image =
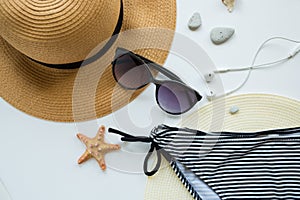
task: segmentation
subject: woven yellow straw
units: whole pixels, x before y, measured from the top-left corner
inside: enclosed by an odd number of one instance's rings
[[[298,101],[279,96],[262,94],[248,94],[246,95],[233,96],[227,98],[225,104],[225,116],[224,114],[224,109],[219,112],[212,114],[213,107],[218,107],[218,104],[221,105],[225,102],[220,100],[206,106],[202,108],[198,111],[185,118],[180,126],[186,126],[199,129],[200,130],[207,130],[214,129],[211,125],[213,120],[220,119],[223,125],[220,131],[238,131],[250,132],[269,129],[285,128],[290,127],[300,126],[300,102]],[[159,199],[162,200],[167,200],[171,199],[176,200],[192,200],[193,198],[177,177],[171,167],[164,161],[163,166],[155,176],[148,178],[146,189],[145,198],[147,200]],[[240,109],[238,113],[232,115],[228,112],[232,106],[236,106]]]
[[[95,92],[88,88],[84,91],[80,90],[77,96],[83,99],[76,103],[76,109],[83,112],[76,116],[76,120],[86,120],[104,116],[125,105],[136,97],[141,91],[132,94],[117,87],[110,70],[110,64],[114,55],[114,49],[121,44],[123,47],[137,49],[147,46],[156,46],[160,48],[144,48],[136,52],[162,65],[166,58],[173,38],[173,33],[166,34],[162,32],[143,31],[133,34],[125,34],[127,30],[146,28],[166,29],[172,32],[175,28],[176,16],[176,0],[153,0],[149,1],[131,0],[123,0],[124,12],[124,17],[121,31],[126,36],[120,36],[107,54],[98,61],[86,66],[85,75],[77,80],[76,76],[79,70],[75,69],[69,70],[48,68],[35,62],[28,58],[51,64],[61,64],[80,61],[93,55],[96,51],[91,50],[101,43],[100,50],[108,38],[112,35],[118,19],[120,7],[120,1],[94,0],[61,0],[57,1],[49,0],[40,1],[32,0],[0,0],[0,75],[1,79],[0,96],[12,105],[28,114],[45,119],[55,121],[69,122],[73,121],[72,99],[74,81],[80,82],[89,81],[100,81]],[[93,113],[85,104],[85,99],[95,98]],[[113,93],[115,94],[113,105],[111,101]]]

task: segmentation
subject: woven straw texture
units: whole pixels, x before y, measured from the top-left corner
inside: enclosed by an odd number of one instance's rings
[[[298,101],[279,96],[262,94],[247,94],[245,95],[241,95],[229,97],[224,100],[219,100],[209,104],[196,112],[185,118],[180,126],[185,127],[190,127],[205,131],[211,130],[218,131],[254,132],[268,129],[272,129],[293,127],[300,126],[300,102]],[[193,198],[177,177],[171,167],[169,167],[167,161],[164,161],[163,166],[155,176],[149,178],[146,186],[145,199],[150,200],[156,199],[165,200],[173,199],[176,200],[192,200]],[[240,108],[239,112],[233,115],[228,112],[232,106],[236,106]],[[216,120],[220,121],[222,125],[222,129],[212,127]],[[214,108],[220,108],[218,112],[213,113]]]
[[[142,90],[133,93],[119,88],[112,76],[110,63],[113,59],[115,48],[119,46],[130,49],[138,49],[136,52],[158,63],[163,64],[166,58],[173,39],[173,33],[176,22],[176,0],[153,0],[149,1],[139,0],[123,0],[124,9],[124,16],[121,33],[114,44],[106,54],[97,61],[79,69],[66,70],[49,68],[32,61],[29,57],[42,62],[54,64],[61,64],[79,61],[91,56],[102,47],[112,34],[117,23],[120,6],[120,1],[90,0],[47,0],[43,1],[29,0],[0,0],[0,75],[1,79],[0,96],[9,103],[21,111],[36,117],[53,121],[67,122],[88,120],[104,116],[126,105],[136,97]],[[131,30],[140,30],[134,32],[126,33]],[[74,107],[76,111],[76,116],[74,116]]]

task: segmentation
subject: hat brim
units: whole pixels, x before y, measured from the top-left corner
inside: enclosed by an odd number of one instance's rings
[[[111,73],[110,65],[101,66],[101,63],[110,63],[113,57],[114,51],[110,50],[102,60],[83,67],[85,72],[84,77],[78,78],[78,73],[81,69],[57,69],[46,67],[31,60],[8,44],[1,36],[0,38],[0,73],[1,81],[0,94],[3,99],[18,109],[30,115],[47,120],[63,122],[83,121],[102,117],[126,105],[138,96],[143,91],[140,90],[133,93],[122,89],[118,87]],[[151,1],[123,0],[124,8],[124,16],[121,33],[129,30],[136,29],[150,28],[163,29],[174,31],[176,22],[176,0],[160,1],[161,0]],[[173,38],[173,34],[168,34],[168,36],[163,38],[165,47],[161,48],[147,48],[136,51],[140,54],[162,65],[167,57]],[[96,88],[88,88],[76,90],[78,94],[75,95],[81,100],[76,103],[76,110],[77,114],[74,118],[74,84],[85,80],[93,80],[98,82]],[[133,47],[142,47],[149,42],[146,37],[139,39],[131,35],[127,42]],[[91,101],[92,106],[86,104]],[[115,47],[119,44],[114,44]],[[155,42],[160,43],[160,41]]]
[[[223,106],[224,101],[220,100],[209,104],[198,111],[185,118],[180,126],[206,131],[214,129],[211,125],[216,123],[214,120],[218,119],[223,124],[221,130],[212,130],[215,131],[246,132],[252,132],[273,129],[296,127],[300,126],[300,102],[296,100],[291,99],[274,95],[260,94],[247,94],[243,95],[233,96],[225,99],[225,107],[218,112],[213,114],[213,107]],[[148,178],[145,195],[145,200],[151,200],[155,199],[166,200],[171,199],[192,200],[193,198],[169,165],[165,160],[163,166],[155,176]],[[232,106],[236,106],[239,108],[239,112],[233,115],[228,112]]]

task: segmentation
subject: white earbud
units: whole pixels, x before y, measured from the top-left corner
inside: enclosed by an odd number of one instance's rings
[[[204,75],[205,80],[208,84],[210,82],[214,79],[215,73],[214,72],[210,72]]]
[[[212,90],[209,90],[206,94],[206,98],[210,101],[211,101],[216,97],[216,93]]]

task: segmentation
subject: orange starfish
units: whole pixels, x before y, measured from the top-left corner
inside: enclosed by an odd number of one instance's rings
[[[116,144],[111,144],[105,143],[104,139],[105,127],[101,126],[98,131],[97,135],[93,138],[90,138],[82,134],[78,133],[77,136],[86,146],[86,150],[84,154],[79,158],[78,163],[79,164],[80,164],[88,160],[92,157],[96,159],[98,163],[102,170],[106,170],[106,165],[105,163],[104,156],[107,152],[120,149],[120,146]]]

